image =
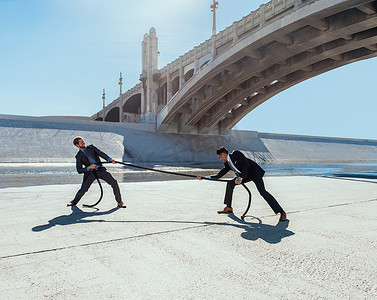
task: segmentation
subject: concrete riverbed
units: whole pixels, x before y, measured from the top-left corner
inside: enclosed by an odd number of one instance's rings
[[[111,188],[104,183],[105,197],[96,209],[83,208],[82,203],[91,204],[99,197],[99,188],[94,184],[76,208],[65,207],[79,188],[79,184],[1,188],[0,201],[0,228],[1,232],[0,265],[1,272],[0,291],[1,299],[375,299],[377,295],[377,283],[375,279],[377,260],[377,180],[361,178],[329,178],[305,176],[265,177],[266,187],[278,200],[288,213],[289,222],[280,222],[257,192],[253,183],[248,184],[253,194],[252,208],[244,222],[239,218],[247,204],[247,194],[242,187],[235,188],[234,215],[218,215],[215,211],[223,207],[222,200],[225,187],[224,183],[190,180],[119,183],[127,208],[116,210]]]

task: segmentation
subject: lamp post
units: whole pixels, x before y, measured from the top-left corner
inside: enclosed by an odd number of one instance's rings
[[[211,10],[213,13],[213,22],[212,35],[216,35],[216,10],[218,7],[218,2],[214,0],[213,0],[213,4],[210,6]]]
[[[119,82],[120,88],[120,97],[122,94],[122,82],[123,84],[122,72],[120,72],[120,78]]]
[[[123,81],[122,72],[120,72],[120,80],[119,78],[120,91],[119,100],[120,104],[119,109],[119,122],[122,122],[124,118],[123,105],[122,88]]]
[[[103,123],[105,120],[105,89],[103,89],[103,93],[102,97],[103,103]]]

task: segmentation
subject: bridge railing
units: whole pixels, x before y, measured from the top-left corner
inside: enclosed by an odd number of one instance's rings
[[[141,92],[142,87],[142,83],[140,82],[128,90],[119,97],[114,100],[105,107],[105,114],[114,107],[119,106],[119,100],[122,96],[122,98],[127,99],[136,94]],[[102,110],[96,113],[97,114],[92,115],[92,119],[96,119],[97,118],[102,117],[103,113],[103,109],[100,109]]]
[[[161,69],[160,70],[161,78],[165,77],[169,71],[171,74],[181,67],[195,62],[195,59],[199,59],[212,52],[215,56],[222,53],[236,41],[248,35],[251,31],[261,27],[268,21],[270,21],[281,16],[289,11],[299,4],[313,1],[305,0],[273,0],[261,5],[257,10],[253,11],[248,15],[237,21],[214,36],[215,42],[211,39],[207,40],[185,54],[181,56]],[[157,122],[159,126],[167,115],[169,111],[169,103],[174,99],[174,95],[169,101],[158,113]]]
[[[214,36],[215,42],[216,54],[220,54],[235,40],[240,39],[251,30],[257,27],[263,26],[266,21],[278,16],[285,11],[292,8],[299,3],[305,2],[305,0],[273,0],[261,5],[257,10],[253,11],[248,15],[237,21]],[[167,72],[173,72],[182,66],[184,66],[194,62],[195,60],[207,55],[212,52],[213,48],[212,39],[208,39],[191,50],[178,58],[164,67],[160,69],[161,78],[162,77],[166,76]]]

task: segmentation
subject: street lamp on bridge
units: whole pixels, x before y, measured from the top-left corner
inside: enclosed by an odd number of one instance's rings
[[[103,103],[103,110],[105,107],[105,89],[103,89],[103,93],[102,97]]]
[[[122,72],[120,72],[120,77],[119,81],[120,89],[120,96],[122,96],[122,87],[123,81]]]
[[[218,2],[214,0],[213,0],[213,4],[210,6],[211,10],[213,13],[213,22],[212,35],[216,35],[216,10],[218,7]]]

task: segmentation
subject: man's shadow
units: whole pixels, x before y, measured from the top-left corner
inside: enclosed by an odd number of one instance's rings
[[[83,219],[89,217],[111,214],[120,208],[116,207],[105,212],[98,212],[98,208],[95,212],[86,212],[75,206],[71,206],[72,214],[59,216],[49,220],[47,224],[35,226],[31,231],[38,232],[49,229],[56,225],[62,225],[60,226],[71,225],[77,223],[106,222],[127,223],[167,223],[190,224],[208,225],[229,226],[239,228],[245,231],[241,233],[241,237],[245,239],[255,241],[260,238],[268,243],[273,244],[279,243],[284,237],[288,237],[294,235],[294,232],[287,230],[290,221],[280,222],[274,226],[266,224],[263,224],[261,220],[257,218],[258,223],[245,222],[233,214],[227,216],[238,224],[234,224],[226,222],[187,221],[169,220],[136,220],[124,221],[118,220],[114,221],[108,220],[89,220]]]
[[[228,217],[241,225],[233,224],[228,224],[236,227],[241,228],[245,230],[245,232],[241,233],[241,237],[245,239],[255,241],[259,239],[259,238],[263,240],[268,243],[273,244],[279,243],[283,238],[294,235],[294,232],[287,230],[289,224],[289,220],[281,222],[279,222],[274,226],[266,224],[263,224],[261,220],[257,218],[258,223],[245,222],[233,214],[229,214]]]
[[[89,220],[83,219],[88,217],[104,215],[110,214],[119,209],[120,208],[116,207],[107,211],[102,212],[98,212],[98,208],[93,212],[86,212],[82,210],[76,206],[71,206],[72,213],[68,215],[64,215],[56,217],[48,221],[48,223],[43,225],[39,225],[32,228],[32,231],[39,232],[50,228],[56,225],[69,225],[77,223],[103,222],[105,220]]]

